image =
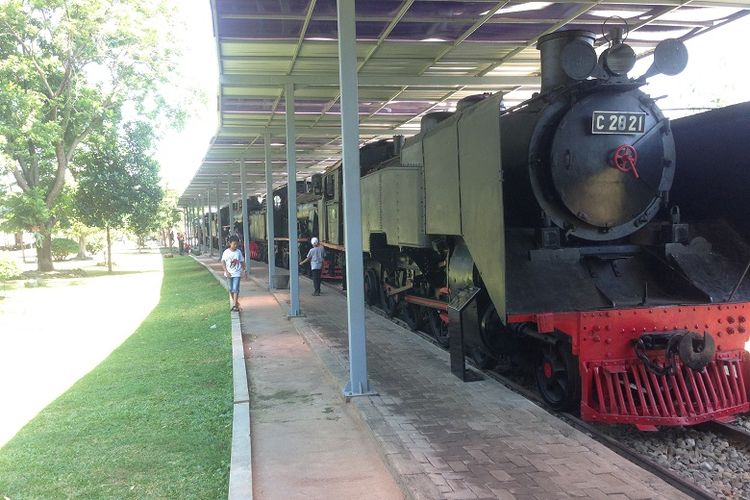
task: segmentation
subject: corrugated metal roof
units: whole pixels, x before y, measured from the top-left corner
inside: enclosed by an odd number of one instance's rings
[[[539,58],[535,45],[540,36],[559,29],[586,29],[599,34],[599,43],[603,43],[603,22],[616,16],[626,21],[630,31],[627,41],[641,58],[649,54],[658,41],[667,38],[689,39],[750,13],[750,0],[719,1],[659,0],[528,2],[483,0],[467,1],[426,0],[357,0],[356,9],[361,142],[398,134],[411,135],[418,131],[420,118],[426,112],[453,109],[458,99],[479,92],[505,91],[508,107],[522,101],[538,90]],[[219,128],[200,167],[180,200],[183,204],[214,187],[216,180],[226,181],[226,172],[238,173],[238,160],[245,158],[249,193],[264,192],[263,132],[271,132],[278,184],[285,182],[285,147],[284,89],[287,82],[294,81],[298,176],[302,179],[336,162],[340,151],[337,27],[336,22],[336,0],[212,0],[212,11],[220,65]]]

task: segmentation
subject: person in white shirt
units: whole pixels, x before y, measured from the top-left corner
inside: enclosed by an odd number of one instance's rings
[[[228,279],[230,297],[231,311],[239,311],[239,301],[238,303],[240,282],[242,273],[245,269],[245,263],[242,253],[238,248],[239,239],[235,236],[229,237],[229,247],[223,252],[221,260],[224,270],[224,277]]]
[[[300,267],[309,261],[311,268],[314,287],[313,295],[316,296],[320,295],[321,275],[325,253],[325,249],[319,242],[318,237],[314,237],[310,240],[313,246],[309,251],[307,257],[300,263]]]

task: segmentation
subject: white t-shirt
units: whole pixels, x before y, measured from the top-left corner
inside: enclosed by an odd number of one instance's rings
[[[233,251],[228,248],[222,253],[222,259],[231,277],[241,277],[241,272],[242,268],[241,264],[244,260],[242,253],[239,249]]]
[[[325,256],[325,251],[323,246],[319,244],[319,246],[311,248],[308,253],[307,257],[310,258],[310,263],[311,269],[322,269],[324,256]]]

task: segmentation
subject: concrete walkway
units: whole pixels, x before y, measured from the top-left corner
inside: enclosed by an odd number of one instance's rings
[[[338,382],[332,378],[287,317],[287,306],[279,304],[274,296],[254,280],[243,280],[241,292],[241,321],[250,391],[253,497],[259,499],[402,499],[404,495],[385,465],[380,449],[352,405],[345,403]],[[215,259],[201,257],[200,261],[218,274],[221,268]]]

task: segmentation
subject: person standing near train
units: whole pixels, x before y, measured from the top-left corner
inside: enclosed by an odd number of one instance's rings
[[[312,247],[309,251],[306,258],[299,264],[301,266],[305,264],[309,261],[311,268],[314,287],[313,295],[316,296],[320,295],[321,275],[325,253],[325,249],[319,242],[318,237],[313,237],[311,240]]]

